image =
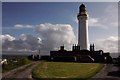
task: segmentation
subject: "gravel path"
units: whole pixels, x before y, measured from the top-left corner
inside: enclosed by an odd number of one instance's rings
[[[113,64],[105,64],[105,66],[99,73],[94,76],[91,80],[97,80],[95,79],[100,80],[120,80],[120,72],[118,66],[116,66]]]
[[[34,62],[33,62],[29,64],[23,66],[13,70],[3,74],[3,76],[2,80],[14,80],[12,79],[17,80],[21,79],[24,80],[33,80],[32,77],[31,72],[33,68],[36,68],[34,67],[38,65],[37,64],[40,62],[38,61]]]

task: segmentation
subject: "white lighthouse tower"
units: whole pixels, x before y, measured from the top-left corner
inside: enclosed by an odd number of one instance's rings
[[[80,47],[80,49],[83,49],[88,50],[88,15],[86,10],[86,6],[83,4],[81,4],[79,8],[79,12],[77,16],[78,20],[78,44]]]

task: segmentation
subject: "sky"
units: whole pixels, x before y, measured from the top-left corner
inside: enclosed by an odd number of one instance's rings
[[[73,44],[77,44],[78,30],[78,25],[77,16],[79,7],[83,2],[3,2],[2,5],[2,35],[0,35],[0,39],[2,39],[2,44],[3,50],[16,50],[20,51],[25,50],[34,51],[38,49],[39,48],[44,51],[57,50],[59,46],[64,44],[67,50],[70,50]],[[89,16],[88,23],[89,43],[90,44],[95,44],[96,50],[102,49],[106,52],[118,52],[118,3],[116,2],[84,2],[86,6],[87,12]]]
[[[119,0],[108,0],[110,1],[106,0],[88,0],[90,1],[86,0],[56,0],[58,1],[54,0],[0,0],[3,2],[119,2]]]

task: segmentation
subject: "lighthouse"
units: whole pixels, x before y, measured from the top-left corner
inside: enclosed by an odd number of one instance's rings
[[[77,16],[78,22],[78,46],[80,46],[80,49],[82,50],[85,49],[83,50],[88,50],[88,15],[86,10],[86,6],[83,4],[81,4],[79,8],[79,12]]]

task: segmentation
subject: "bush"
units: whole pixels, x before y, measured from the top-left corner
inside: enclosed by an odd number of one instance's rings
[[[2,64],[2,72],[6,72],[13,69],[21,66],[27,64],[31,62],[26,58],[18,58],[16,59],[8,59],[7,64]]]

